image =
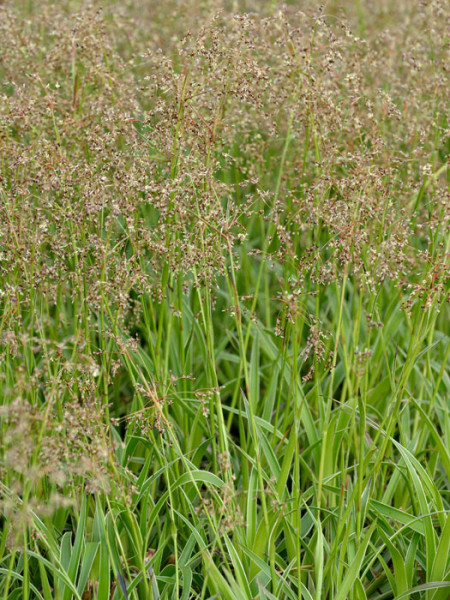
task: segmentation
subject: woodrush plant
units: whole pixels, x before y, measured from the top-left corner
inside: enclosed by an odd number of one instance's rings
[[[2,599],[237,598],[335,599],[446,598],[450,581],[448,356],[448,134],[446,10],[442,3],[379,2],[368,10],[361,2],[311,3],[180,1],[99,6],[81,1],[24,3],[5,1],[0,8],[0,143],[0,345],[1,351],[0,462],[0,592]]]

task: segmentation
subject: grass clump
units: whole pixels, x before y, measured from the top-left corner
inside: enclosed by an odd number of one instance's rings
[[[302,3],[185,1],[117,3],[72,1],[6,2],[0,6],[0,524],[0,599],[249,599],[363,600],[412,598],[445,599],[450,585],[449,452],[448,295],[448,69],[444,3],[379,2],[369,8],[359,2]]]

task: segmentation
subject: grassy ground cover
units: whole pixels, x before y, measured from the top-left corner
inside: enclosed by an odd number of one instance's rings
[[[395,1],[302,2],[186,0],[113,2],[3,0],[0,11],[0,600],[178,599],[271,600],[446,600],[450,585],[448,306],[449,209],[448,194],[448,12],[444,3]]]

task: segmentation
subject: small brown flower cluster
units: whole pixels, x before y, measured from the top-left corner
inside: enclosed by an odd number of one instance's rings
[[[82,405],[75,401],[67,403],[63,406],[48,403],[43,410],[18,398],[10,404],[0,407],[0,478],[2,482],[0,489],[0,513],[6,517],[10,528],[9,534],[11,547],[21,547],[24,526],[33,528],[35,517],[51,516],[58,508],[71,505],[74,492],[79,486],[91,493],[110,493],[115,478],[114,469],[114,448],[102,421],[103,409],[95,402],[88,402]]]
[[[329,349],[327,341],[330,337],[330,334],[323,331],[319,326],[318,320],[313,315],[309,315],[310,325],[309,333],[307,339],[306,345],[300,354],[300,358],[305,362],[310,356],[314,359],[312,362],[308,371],[303,377],[303,381],[307,382],[313,378],[315,369],[315,360],[319,363],[325,361],[327,362],[329,368],[331,368],[333,357],[333,351]]]
[[[38,485],[41,478],[45,477],[59,489],[70,482],[75,483],[79,480],[87,480],[92,491],[109,489],[108,477],[113,456],[113,448],[102,420],[103,409],[93,400],[82,405],[76,402],[68,402],[63,407],[49,404],[44,412],[37,407],[17,399],[9,405],[0,407],[0,415],[3,432],[1,450],[3,464],[20,479],[29,484]]]

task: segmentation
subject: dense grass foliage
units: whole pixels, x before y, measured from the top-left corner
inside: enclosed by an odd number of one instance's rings
[[[448,301],[449,213],[448,190],[448,15],[444,1],[308,2],[184,0],[117,2],[4,0],[0,10],[0,600],[178,599],[270,600],[445,600],[450,589],[449,442]]]

